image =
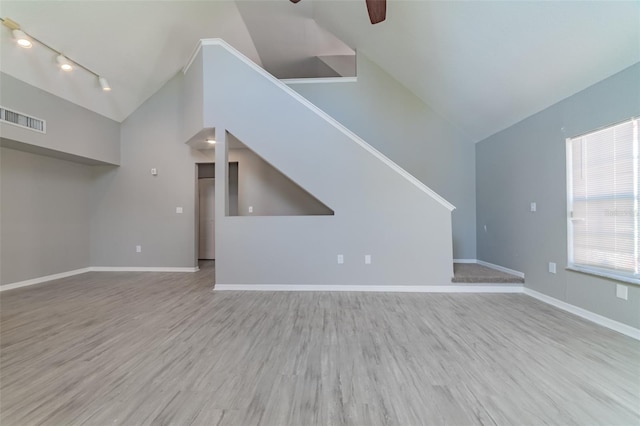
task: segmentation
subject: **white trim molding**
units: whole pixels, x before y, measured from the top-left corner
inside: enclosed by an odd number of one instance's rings
[[[288,85],[305,84],[312,84],[316,83],[320,84],[329,83],[353,83],[357,82],[357,77],[325,77],[323,78],[301,78],[281,79],[280,81]]]
[[[199,267],[132,267],[97,267],[93,266],[88,269],[93,272],[187,272],[191,273],[199,271]]]
[[[475,283],[467,285],[454,284],[444,285],[331,285],[290,285],[268,284],[263,285],[259,284],[215,284],[213,291],[269,291],[302,292],[312,291],[319,292],[378,292],[401,293],[523,293],[523,284],[479,284]]]
[[[6,284],[0,286],[0,292],[13,289],[34,285],[48,282],[59,279],[90,272],[179,272],[181,273],[186,272],[191,273],[199,271],[199,267],[88,267],[56,274],[49,275],[27,280]]]
[[[477,259],[453,259],[453,263],[468,264],[475,264],[477,263]]]
[[[528,288],[524,288],[524,294],[548,304],[578,316],[582,318],[615,331],[637,340],[640,340],[640,330],[631,326],[622,323],[592,312],[587,310],[565,302]]]
[[[13,289],[34,285],[43,283],[55,280],[85,273],[90,272],[90,268],[83,268],[56,274],[49,275],[27,280],[7,284],[0,286],[0,292]]]

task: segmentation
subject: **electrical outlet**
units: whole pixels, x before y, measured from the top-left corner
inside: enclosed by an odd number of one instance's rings
[[[371,255],[365,255],[364,258],[364,263],[367,264],[371,264],[372,262],[372,260]]]
[[[248,213],[253,213],[253,206],[249,206],[248,209]]]
[[[618,284],[616,286],[616,297],[617,297],[624,300],[628,300],[628,287],[624,285]]]
[[[536,202],[531,202],[530,205],[530,211],[532,212],[536,212],[537,210],[537,206]]]
[[[142,246],[138,245],[136,247],[136,252],[139,253],[141,252],[141,247]]]
[[[182,214],[183,212],[183,208],[181,207],[176,207],[176,213],[178,214]]]
[[[552,262],[549,262],[548,267],[548,271],[551,273],[556,274],[556,263]]]
[[[337,257],[337,263],[340,264],[344,264],[344,256],[342,254],[338,254]]]

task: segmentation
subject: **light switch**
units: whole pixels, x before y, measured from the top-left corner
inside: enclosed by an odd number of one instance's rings
[[[548,269],[550,273],[556,274],[556,263],[552,262],[549,262]]]
[[[338,254],[337,257],[337,263],[340,264],[344,264],[344,256],[342,254]]]
[[[537,210],[537,206],[536,202],[531,202],[530,207],[530,211],[532,212],[536,212]]]
[[[158,173],[156,168],[152,168],[151,170],[151,174],[154,176],[157,176]]]
[[[181,207],[176,207],[176,213],[178,214],[182,214],[183,212],[183,208]]]
[[[371,255],[365,255],[364,260],[366,265],[367,264],[372,264],[370,263],[372,262]]]
[[[139,253],[141,252],[141,247],[142,246],[138,245],[136,247],[136,252]]]

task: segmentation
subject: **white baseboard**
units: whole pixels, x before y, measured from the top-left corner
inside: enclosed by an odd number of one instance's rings
[[[390,285],[278,285],[270,284],[266,285],[254,284],[241,284],[237,285],[229,284],[215,284],[214,291],[267,291],[304,292],[308,291],[323,292],[385,292],[404,293],[408,292],[417,293],[523,293],[523,285],[519,284],[474,284],[470,285],[428,285],[424,286],[414,285],[400,285],[396,286]]]
[[[495,269],[509,274],[517,276],[521,278],[525,278],[525,274],[522,272],[511,269],[498,265],[487,262],[480,260],[476,260],[476,263],[480,265]]]
[[[90,272],[195,272],[199,271],[199,267],[89,267],[65,272],[36,278],[23,281],[6,284],[0,286],[0,292],[4,291],[43,283],[80,274]]]
[[[610,329],[618,332],[640,341],[640,329],[635,328],[584,309],[546,295],[531,289],[525,288],[524,290],[524,294],[563,310]]]
[[[39,284],[50,281],[68,277],[88,272],[90,272],[90,268],[83,268],[79,269],[56,274],[49,275],[27,280],[7,284],[0,286],[0,292],[13,289],[29,286]]]
[[[456,263],[473,264],[477,263],[477,259],[453,259],[453,262]]]
[[[133,267],[99,267],[93,266],[89,268],[90,271],[99,272],[195,272],[199,271],[199,267]]]

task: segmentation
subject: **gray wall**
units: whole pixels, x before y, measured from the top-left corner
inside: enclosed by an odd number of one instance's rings
[[[202,130],[203,114],[203,93],[202,64],[202,57],[199,55],[194,58],[194,61],[191,66],[193,68],[194,78],[183,81],[183,95],[181,99],[182,105],[182,114],[183,118],[182,129],[182,136],[180,140],[187,141]]]
[[[91,266],[180,267],[195,267],[195,250],[196,162],[212,162],[212,152],[192,150],[185,142],[182,120],[183,95],[182,74],[180,73],[149,99],[122,123],[120,138],[122,160],[121,167],[95,166],[95,180],[91,201],[92,211],[91,236]],[[158,176],[152,176],[150,172],[151,168],[157,168]],[[136,245],[142,245],[142,253],[135,253]],[[183,207],[183,214],[176,213],[176,207]]]
[[[458,128],[439,115],[387,73],[358,52],[357,74],[359,80],[355,83],[341,83],[295,84],[290,87],[304,96],[453,204],[456,208],[453,213],[453,236],[454,258],[476,258],[475,177],[475,148],[473,142]]]
[[[640,63],[629,68],[542,111],[505,130],[478,143],[476,148],[478,259],[524,272],[526,276],[526,287],[634,327],[640,327],[640,286],[629,285],[629,301],[616,298],[616,282],[566,270],[567,260],[566,150],[565,139],[640,114]],[[548,262],[558,263],[557,274],[548,273]],[[537,202],[537,213],[529,212],[531,202]]]
[[[0,72],[0,105],[47,121],[46,135],[12,125],[0,123],[0,133],[3,139],[3,145],[6,146],[5,140],[15,141],[31,146],[27,149],[40,148],[45,155],[73,158],[90,163],[120,164],[119,123],[32,86],[6,74]],[[96,91],[96,96],[108,96],[108,94]]]
[[[179,73],[122,123],[121,136],[122,163],[120,167],[100,166],[93,167],[95,178],[91,201],[91,266],[174,267],[195,267],[196,186],[196,162],[215,162],[215,150],[195,150],[185,144],[184,128],[180,112],[184,104],[185,86],[183,76]],[[251,199],[256,212],[285,214],[317,206],[297,192],[291,198],[292,188],[283,175],[270,182],[258,182],[269,166],[247,150],[232,156],[232,161],[240,162],[242,193],[246,194],[241,204],[246,208]],[[135,253],[136,245],[142,245],[142,253]],[[149,171],[157,167],[158,175],[154,177]],[[177,214],[175,207],[183,207],[183,214]],[[266,175],[274,177],[270,171]]]
[[[207,80],[203,128],[216,127],[217,155],[225,152],[227,130],[260,156],[335,211],[335,216],[314,216],[224,217],[224,187],[227,167],[216,167],[216,282],[222,284],[415,285],[451,284],[452,270],[451,212],[435,198],[394,169],[329,121],[322,118],[301,98],[260,70],[249,66],[220,46],[203,46],[203,63]],[[345,264],[339,265],[336,261],[336,254],[345,254]],[[372,254],[372,265],[364,263],[364,254]],[[217,163],[226,165],[226,158]]]
[[[89,250],[90,218],[89,199],[92,179],[91,166],[4,148],[0,148],[0,281],[1,285],[74,270],[90,266]]]
[[[43,141],[33,141],[30,130],[19,138],[28,142],[15,144],[19,149],[45,152],[49,157],[3,148],[7,154],[2,160],[2,285],[14,282],[91,266],[195,267],[195,196],[196,162],[215,161],[214,151],[209,150],[197,151],[184,144],[184,124],[178,118],[185,103],[181,73],[146,102],[121,125],[76,107],[68,109],[67,102],[15,80],[15,87],[27,94],[20,105],[6,105],[47,119],[49,130]],[[242,165],[243,206],[254,205],[254,214],[318,214],[323,208],[315,199],[251,152],[244,149],[234,156]],[[113,138],[117,141],[118,164],[122,148],[122,162],[120,167],[101,165],[88,166],[80,163],[99,164],[103,162],[74,154],[74,146],[80,145],[94,124],[92,133],[104,136],[91,139],[108,147]],[[80,133],[73,131],[58,133],[53,129],[72,129],[75,122],[82,124]],[[40,102],[45,102],[53,111],[36,111]],[[60,151],[36,146],[32,142],[57,147]],[[158,177],[149,174],[152,167],[158,168]],[[75,162],[63,161],[52,157],[72,158]],[[142,253],[136,253],[135,245],[142,245]],[[183,214],[175,213],[178,206],[183,207]],[[13,78],[9,77],[2,85],[11,84]],[[106,130],[99,124],[109,124]],[[113,136],[112,123],[117,131]]]
[[[234,149],[229,151],[229,161],[238,162],[238,216],[280,216],[303,215],[315,215],[332,214],[332,211],[303,189],[257,155],[248,149]],[[248,211],[249,205],[253,207],[253,214]]]

